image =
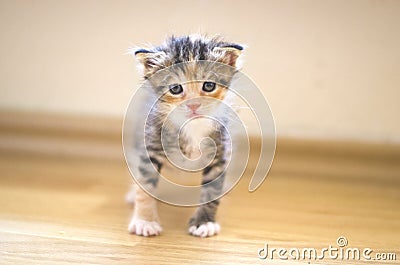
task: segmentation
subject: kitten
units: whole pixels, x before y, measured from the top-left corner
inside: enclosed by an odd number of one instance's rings
[[[177,125],[186,120],[193,119],[183,127],[178,139],[178,131],[171,131],[167,140],[173,142],[179,141],[179,146],[181,150],[188,158],[195,159],[201,155],[199,144],[204,137],[212,138],[217,148],[213,160],[203,170],[202,184],[212,183],[212,185],[206,185],[201,192],[200,202],[204,203],[199,206],[189,221],[189,234],[202,237],[211,236],[219,233],[220,227],[215,218],[219,199],[208,202],[207,198],[213,197],[217,198],[222,191],[225,171],[228,161],[227,131],[224,127],[212,120],[200,117],[206,113],[218,111],[219,102],[223,102],[227,99],[229,82],[238,67],[238,59],[244,47],[237,44],[226,42],[219,37],[211,38],[195,35],[180,37],[169,37],[163,45],[146,49],[138,49],[134,53],[139,62],[144,79],[149,81],[155,94],[159,93],[160,87],[165,86],[167,81],[152,80],[152,76],[159,71],[168,67],[182,63],[193,63],[194,67],[183,67],[181,74],[187,80],[191,80],[202,71],[202,80],[207,80],[207,69],[202,66],[201,61],[211,61],[230,66],[233,72],[231,72],[225,86],[211,81],[184,82],[167,84],[169,90],[158,98],[153,109],[149,115],[145,130],[147,156],[143,154],[137,154],[140,158],[138,171],[141,176],[135,176],[138,181],[149,189],[155,189],[158,181],[158,175],[155,175],[148,167],[154,167],[159,172],[167,159],[161,143],[161,126],[166,119],[167,114],[173,111],[177,112],[171,122]],[[162,230],[156,206],[156,200],[139,187],[139,185],[134,185],[135,196],[130,193],[127,198],[134,202],[134,213],[128,228],[129,232],[137,235],[146,236],[159,235]],[[211,101],[206,99],[217,99]]]

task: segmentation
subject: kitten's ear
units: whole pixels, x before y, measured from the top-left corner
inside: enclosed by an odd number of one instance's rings
[[[148,76],[152,74],[161,68],[163,68],[164,62],[166,55],[164,52],[160,51],[152,51],[144,49],[139,49],[134,52],[135,57],[138,61],[140,64],[140,70],[141,68],[143,76]]]
[[[242,52],[244,48],[242,46],[235,44],[230,44],[232,45],[228,45],[221,47],[214,47],[213,51],[217,57],[217,60],[230,66],[235,67],[237,66],[237,61]]]

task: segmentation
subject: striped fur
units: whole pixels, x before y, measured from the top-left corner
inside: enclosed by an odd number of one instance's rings
[[[149,78],[160,70],[183,62],[195,62],[203,60],[218,62],[232,66],[234,70],[237,65],[237,60],[243,48],[236,44],[224,41],[220,38],[209,38],[197,36],[172,37],[167,39],[163,45],[135,51],[135,56],[139,60],[144,79],[149,79],[156,94],[166,80],[159,81]],[[218,84],[216,90],[211,93],[206,93],[200,89],[203,83],[194,82],[182,84],[185,93],[177,96],[167,92],[158,99],[153,110],[150,114],[145,129],[145,147],[147,151],[140,155],[140,162],[139,171],[141,176],[135,176],[140,183],[150,190],[156,188],[158,180],[158,174],[151,168],[154,167],[159,173],[166,159],[163,147],[161,143],[161,127],[165,121],[167,114],[176,108],[182,112],[181,119],[187,119],[183,104],[186,100],[194,100],[209,110],[218,109],[218,103],[210,103],[206,101],[207,97],[223,101],[230,80],[226,80],[226,86]],[[200,203],[205,203],[198,207],[193,216],[189,221],[190,233],[197,236],[211,236],[217,233],[217,229],[212,228],[213,231],[199,232],[195,230],[206,224],[215,223],[215,216],[219,203],[219,199],[209,202],[209,198],[216,198],[221,194],[223,185],[228,148],[227,133],[223,126],[215,122],[205,122],[200,125],[189,127],[179,139],[180,147],[185,154],[190,153],[193,148],[198,148],[198,140],[204,137],[211,137],[217,146],[217,151],[212,163],[203,170],[203,186],[200,199]],[[144,220],[148,222],[158,222],[155,199],[145,194],[137,187],[137,193],[141,195],[135,199],[135,208],[133,220],[130,226],[135,227],[135,220]],[[199,62],[190,68],[183,68],[181,74],[185,80],[197,80],[200,72],[203,79],[208,75]],[[179,128],[172,128],[167,132],[170,134],[165,144],[175,146]],[[150,233],[154,227],[149,226],[147,234],[152,236],[158,233]],[[145,232],[139,233],[135,228],[129,231],[145,236]],[[199,132],[199,126],[203,129]]]

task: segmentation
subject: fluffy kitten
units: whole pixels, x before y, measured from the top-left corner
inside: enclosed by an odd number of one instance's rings
[[[144,185],[149,189],[155,189],[159,178],[149,167],[153,167],[160,171],[166,159],[163,147],[161,143],[161,126],[165,120],[167,114],[174,110],[177,113],[171,123],[181,124],[185,120],[196,118],[182,128],[182,133],[178,136],[179,131],[172,130],[169,134],[169,141],[179,141],[181,151],[191,159],[200,156],[199,144],[204,137],[212,138],[217,148],[215,156],[210,164],[203,171],[202,184],[210,183],[216,179],[211,185],[207,185],[201,192],[200,202],[208,202],[207,198],[216,198],[222,190],[229,149],[227,145],[227,133],[224,127],[210,119],[202,118],[201,115],[211,111],[218,111],[219,103],[226,99],[230,80],[237,68],[237,60],[243,50],[242,46],[224,41],[220,38],[208,38],[200,36],[169,37],[163,45],[146,49],[139,49],[134,52],[141,66],[143,77],[150,82],[155,94],[159,93],[160,88],[167,85],[170,90],[160,96],[148,117],[149,123],[145,126],[146,148],[148,155],[138,154],[140,158],[139,168],[140,176],[135,176],[142,186]],[[134,213],[128,229],[132,233],[144,236],[151,236],[160,234],[162,230],[156,206],[156,200],[136,185],[134,203]],[[209,81],[188,82],[165,84],[168,80],[157,81],[150,78],[157,72],[168,67],[181,63],[192,62],[192,67],[182,70],[181,75],[187,80],[193,80],[199,72],[202,72],[201,80],[207,80],[207,69],[202,68],[201,61],[209,61],[216,62],[231,66],[232,71],[226,81],[226,86]],[[217,199],[199,206],[189,221],[189,231],[191,235],[203,237],[217,235],[221,228],[214,218],[220,201]],[[206,99],[217,99],[211,101]]]

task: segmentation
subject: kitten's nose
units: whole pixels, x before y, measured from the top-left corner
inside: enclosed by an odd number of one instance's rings
[[[185,105],[187,106],[187,107],[194,112],[195,111],[202,105],[199,103],[189,103]]]

